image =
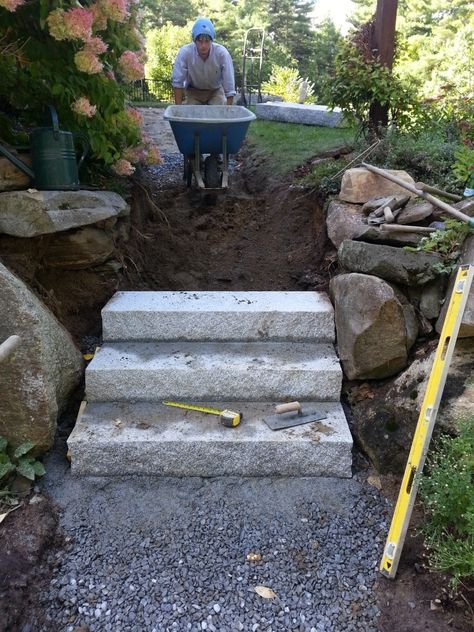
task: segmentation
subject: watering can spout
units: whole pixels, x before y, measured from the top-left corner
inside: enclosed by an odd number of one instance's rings
[[[4,156],[18,168],[22,171],[32,180],[34,180],[34,173],[32,169],[21,160],[13,154],[11,153],[5,148],[0,145],[0,154]]]

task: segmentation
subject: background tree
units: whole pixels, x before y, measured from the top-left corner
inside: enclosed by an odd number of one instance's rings
[[[322,102],[324,92],[324,88],[328,78],[334,74],[335,60],[338,53],[342,45],[344,39],[340,32],[335,25],[330,19],[326,19],[316,25],[312,37],[311,56],[307,75],[314,84],[314,94],[317,101]]]
[[[311,53],[313,49],[314,37],[310,15],[313,4],[312,0],[197,0],[190,2],[186,11],[181,11],[182,0],[145,0],[147,7],[147,17],[149,29],[153,23],[150,15],[155,15],[154,22],[159,29],[168,21],[177,26],[190,25],[198,15],[205,15],[211,18],[216,26],[217,42],[224,44],[229,50],[234,61],[237,80],[240,79],[242,63],[243,45],[245,32],[252,27],[262,27],[266,30],[265,55],[263,77],[268,78],[274,65],[290,67],[295,59],[300,76],[310,76],[313,70]],[[178,13],[181,13],[181,18],[175,17]]]
[[[197,3],[192,0],[141,0],[142,7],[144,11],[144,18],[143,22],[145,30],[162,27],[168,22],[176,26],[185,26],[186,23],[194,19],[198,12]]]
[[[155,83],[150,86],[150,91],[154,93],[159,99],[168,94],[169,91],[166,86],[170,82],[173,64],[179,49],[182,45],[190,42],[190,34],[192,22],[184,26],[177,26],[168,22],[160,28],[155,28],[148,31],[146,39],[148,58],[145,68],[147,78],[154,80]]]

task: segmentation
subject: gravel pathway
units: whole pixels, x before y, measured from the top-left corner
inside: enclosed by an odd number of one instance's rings
[[[199,632],[206,629],[210,632],[377,632],[379,615],[373,590],[388,525],[387,504],[377,491],[356,475],[352,480],[322,479],[179,479],[138,477],[123,479],[80,479],[72,478],[61,447],[51,453],[46,464],[47,474],[40,484],[61,509],[61,529],[67,546],[51,555],[48,562],[54,569],[53,580],[41,595],[47,623],[35,622],[34,632]],[[182,180],[182,157],[168,144],[162,147],[163,165],[150,168],[153,176],[165,187]],[[158,139],[162,138],[159,120],[150,110],[147,130]],[[260,594],[255,589],[262,586],[273,592]]]
[[[49,562],[55,567],[54,578],[42,598],[48,623],[34,627],[39,632],[85,630],[92,632],[241,631],[376,632],[378,615],[373,588],[387,527],[387,508],[376,489],[359,480],[313,479],[168,479],[164,478],[74,479],[60,455],[53,453],[47,466],[47,476],[42,485],[62,509],[61,526],[67,543],[64,550],[53,554]],[[271,599],[260,596],[254,589],[260,585],[271,589],[276,595]],[[255,562],[246,558],[255,553]]]

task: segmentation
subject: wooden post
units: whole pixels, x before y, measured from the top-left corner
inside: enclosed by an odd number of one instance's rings
[[[393,64],[395,40],[395,30],[397,10],[398,0],[378,0],[377,5],[373,35],[374,39],[373,43],[378,52],[381,61],[387,68],[391,69]]]
[[[382,64],[391,70],[393,63],[395,40],[395,30],[398,0],[377,0],[377,4],[374,27],[372,34],[372,46],[375,56],[379,57]],[[381,128],[386,127],[388,123],[388,106],[382,104],[378,102],[373,102],[370,107],[369,112],[369,133],[371,138],[378,137]]]

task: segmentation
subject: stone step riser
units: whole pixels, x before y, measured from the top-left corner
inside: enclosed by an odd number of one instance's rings
[[[269,372],[265,374],[254,371],[243,373],[235,371],[224,374],[221,370],[186,373],[163,371],[137,371],[104,371],[88,373],[86,379],[86,391],[88,401],[160,401],[164,399],[172,399],[190,401],[224,400],[273,401],[306,400],[335,401],[339,400],[342,381],[340,371],[296,372],[291,374],[287,371],[278,375]]]
[[[212,400],[283,401],[290,399],[337,401],[340,395],[342,375],[338,360],[331,345],[308,343],[109,343],[103,346],[86,370],[86,392],[88,401],[160,401],[164,399],[180,399],[198,401]]]
[[[102,403],[88,404],[82,417],[68,440],[73,474],[107,476],[134,474],[168,476],[326,476],[350,477],[352,439],[340,404],[315,402],[305,404],[305,410],[320,410],[327,416],[320,423],[304,425],[287,430],[271,431],[264,422],[264,417],[272,412],[272,405],[252,402],[224,402],[224,406],[232,405],[243,414],[241,425],[233,429],[221,427],[216,417],[196,412],[188,412],[155,404]]]
[[[314,292],[120,292],[115,295],[102,311],[103,327],[103,337],[105,341],[142,340],[241,341],[285,340],[333,342],[335,337],[333,310],[330,301],[325,295]]]

